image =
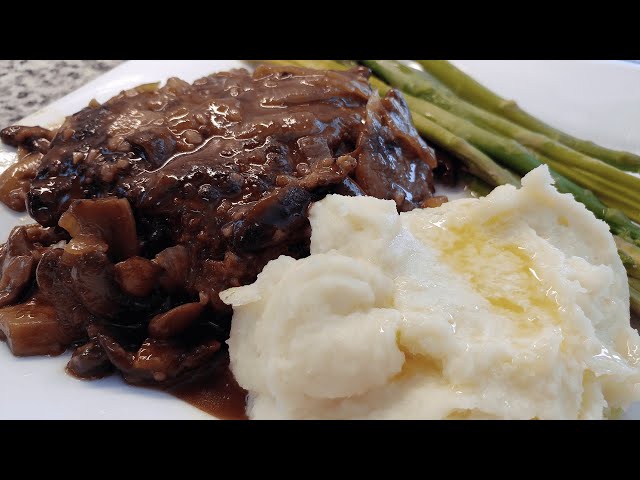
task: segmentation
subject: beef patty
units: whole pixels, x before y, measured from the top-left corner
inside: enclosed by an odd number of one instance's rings
[[[289,67],[259,66],[252,74],[243,69],[219,73],[188,83],[171,77],[164,86],[144,85],[124,92],[102,104],[92,101],[88,107],[69,117],[56,132],[39,127],[8,127],[1,132],[3,142],[19,147],[19,161],[0,176],[0,200],[14,210],[26,209],[39,224],[15,228],[0,252],[0,330],[15,355],[57,354],[72,346],[76,347],[67,369],[78,376],[94,379],[118,368],[128,382],[140,384],[169,384],[188,374],[216,363],[229,332],[231,311],[217,296],[224,289],[253,282],[266,263],[282,254],[298,258],[309,254],[310,227],[307,216],[309,206],[327,194],[370,195],[395,201],[400,211],[427,205],[433,191],[434,153],[416,133],[401,95],[394,90],[382,99],[369,87],[367,70],[320,71]]]

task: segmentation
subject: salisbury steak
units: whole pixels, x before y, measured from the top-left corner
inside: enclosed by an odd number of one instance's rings
[[[219,299],[220,290],[253,282],[266,263],[282,254],[299,258],[308,254],[310,231],[307,215],[309,205],[329,193],[366,194],[394,200],[401,211],[424,205],[433,193],[432,169],[437,165],[432,150],[418,137],[402,97],[394,90],[382,99],[369,87],[367,70],[319,71],[288,67],[259,66],[252,75],[243,69],[215,74],[189,84],[174,77],[163,87],[147,85],[123,92],[101,105],[95,102],[69,118],[55,133],[38,127],[11,127],[2,131],[2,140],[19,147],[19,162],[0,177],[0,199],[14,210],[26,207],[39,225],[16,227],[0,252],[0,327],[15,355],[56,354],[73,344],[77,347],[69,364],[71,373],[88,378],[101,376],[116,368],[132,383],[171,383],[186,373],[213,365],[228,335],[231,312]]]

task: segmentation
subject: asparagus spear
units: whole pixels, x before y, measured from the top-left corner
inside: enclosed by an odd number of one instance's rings
[[[640,280],[633,278],[629,278],[630,296],[630,302],[631,312],[637,316],[640,316]]]
[[[417,70],[394,60],[359,60],[359,62],[368,67],[378,76],[390,84],[401,90],[419,98],[423,98],[436,103],[432,98],[437,98],[439,102],[445,99],[457,99],[457,95],[437,79],[427,72]]]
[[[617,209],[624,213],[627,217],[637,223],[640,222],[640,214],[638,210],[637,204],[632,205],[628,204],[631,202],[626,201],[615,196],[615,192],[612,194],[599,192],[598,195],[601,199],[608,207]]]
[[[636,208],[640,203],[639,199],[640,193],[618,183],[613,182],[606,178],[578,168],[567,166],[548,157],[537,154],[537,157],[564,175],[569,176],[577,183],[600,193],[607,193],[616,197],[630,206]],[[562,172],[568,172],[567,174]]]
[[[465,165],[471,174],[487,183],[493,187],[504,184],[520,185],[519,179],[508,170],[498,165],[490,158],[481,151],[477,149],[461,138],[456,136],[450,132],[420,115],[412,112],[412,118],[417,131],[421,134],[421,136],[434,144],[458,157]]]
[[[632,244],[617,236],[614,236],[614,240],[618,249],[619,254],[621,258],[629,276],[640,280],[640,249],[637,245]]]
[[[601,177],[574,168],[568,167],[543,156],[537,156],[540,160],[547,164],[560,174],[574,181],[581,186],[591,190],[609,207],[620,210],[632,220],[636,222],[640,222],[640,212],[637,207],[640,203],[635,192],[629,192],[625,187],[609,182]]]
[[[492,191],[494,187],[490,185],[478,178],[472,175],[473,174],[464,173],[460,176],[466,188],[472,192],[473,196],[478,197],[483,197],[487,195]]]
[[[528,130],[516,124],[461,100],[447,90],[444,90],[431,82],[429,76],[393,60],[363,60],[363,63],[392,85],[412,95],[420,97],[441,108],[453,114],[469,120],[484,129],[493,131],[515,140],[521,144],[544,154],[550,158],[566,164],[574,166],[627,186],[635,192],[640,192],[640,178],[629,175],[610,165],[571,149],[561,143],[534,132]],[[640,204],[640,195],[637,200]]]
[[[610,149],[598,145],[592,142],[576,138],[550,126],[519,108],[513,100],[507,100],[494,93],[448,62],[435,60],[418,60],[419,64],[451,89],[461,97],[480,107],[493,112],[535,132],[540,133],[578,151],[623,169],[635,171],[640,170],[640,156],[627,152]]]

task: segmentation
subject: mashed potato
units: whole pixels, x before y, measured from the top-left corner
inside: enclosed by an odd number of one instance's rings
[[[540,167],[525,177],[519,190],[511,186],[500,187],[483,199],[462,199],[434,208],[398,214],[392,201],[331,195],[313,206],[310,217],[312,226],[311,256],[300,261],[284,256],[269,263],[254,284],[225,291],[220,297],[235,309],[229,345],[232,370],[240,385],[250,392],[247,410],[251,418],[493,418],[544,419],[603,418],[611,408],[623,408],[640,397],[640,337],[629,325],[629,291],[625,272],[607,227],[570,196],[556,192],[546,167]]]

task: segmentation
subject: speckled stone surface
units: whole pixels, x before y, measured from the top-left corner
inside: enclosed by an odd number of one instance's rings
[[[122,60],[0,60],[0,128],[3,128],[76,89],[101,74],[120,64]]]

